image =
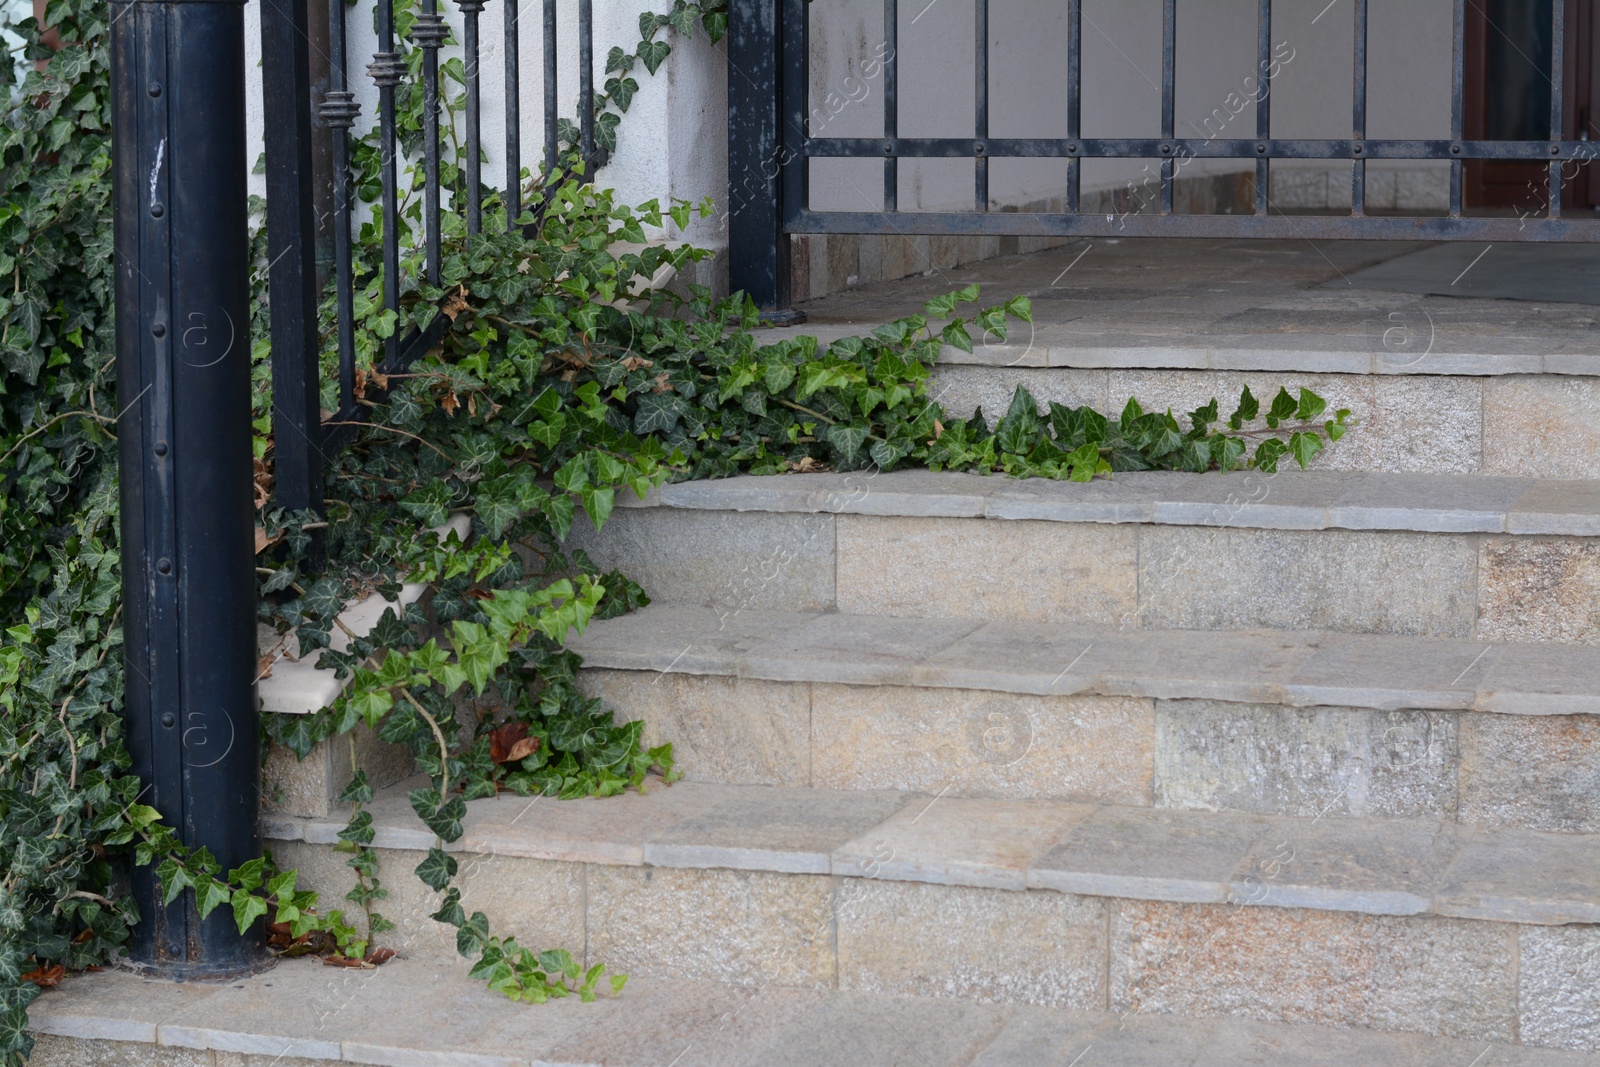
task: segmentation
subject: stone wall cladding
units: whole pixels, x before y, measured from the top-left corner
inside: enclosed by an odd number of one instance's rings
[[[303,761],[278,744],[267,745],[263,762],[263,808],[267,813],[298,817],[322,817],[329,814],[352,775],[351,747],[354,743],[356,764],[365,770],[373,787],[380,790],[413,774],[415,764],[407,747],[381,741],[373,730],[359,724],[352,733],[319,742]]]
[[[1308,817],[1450,817],[1457,805],[1457,715],[1443,712],[1388,712],[1332,707],[1300,708],[1188,700],[1156,702],[1154,795],[1156,806],[1195,810],[1227,810]]]
[[[1600,833],[1600,721],[1591,716],[1528,717],[1493,715],[1461,716],[1459,820],[1465,823],[1573,833]]]
[[[781,875],[742,871],[628,867],[593,867],[590,872],[588,902],[589,928],[588,954],[592,961],[604,961],[613,972],[714,980],[749,986],[768,985],[821,989],[837,987],[837,970],[831,883],[827,876]]]
[[[1144,806],[1149,805],[1153,731],[1152,701],[1135,698],[1099,697],[1035,697],[957,689],[924,689],[892,686],[868,687],[818,684],[812,687],[812,784],[822,788],[895,788],[956,795],[1019,798],[1080,798]]]
[[[1001,892],[965,887],[867,879],[839,884],[838,941],[840,989],[1043,1005],[1093,1010],[1104,1005],[1106,934],[1103,900],[1064,894]]]
[[[1131,617],[1134,607],[1136,558],[1133,526],[963,519],[954,520],[843,515],[838,517],[838,609],[845,613],[1038,621],[1071,620],[1116,627]]]
[[[808,686],[746,679],[651,672],[583,670],[578,678],[581,690],[588,696],[601,699],[618,713],[618,721],[644,720],[644,743],[647,747],[672,742],[676,767],[691,778],[709,781],[772,785],[810,785],[812,776],[811,703]]]
[[[1524,1044],[1593,1052],[1600,1048],[1600,926],[1525,927],[1520,931],[1519,1000],[1521,1038]]]
[[[1513,927],[1439,918],[1374,916],[1309,910],[1121,901],[1114,904],[1111,928],[1111,1010],[1222,1017],[1234,1016],[1509,1042],[1517,1036],[1516,942]]]
[[[1464,638],[1472,633],[1476,587],[1476,546],[1464,536],[1333,530],[1306,531],[1150,526],[1139,528],[1139,617],[1144,629],[1314,629],[1344,632]]]

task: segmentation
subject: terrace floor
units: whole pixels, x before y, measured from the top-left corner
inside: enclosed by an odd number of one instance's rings
[[[984,337],[971,357],[946,350],[950,361],[1015,366],[1139,367],[1395,374],[1600,374],[1600,245],[1097,239],[1042,252],[1005,257],[859,288],[801,304],[810,321],[799,331],[830,339],[919,311],[928,298],[978,282],[986,305],[1025,293],[1032,302],[1034,325],[1017,327],[1005,341]]]

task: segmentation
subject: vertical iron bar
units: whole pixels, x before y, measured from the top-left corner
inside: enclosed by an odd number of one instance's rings
[[[1451,140],[1458,142],[1463,138],[1464,124],[1465,11],[1465,0],[1453,0],[1451,118]],[[1456,158],[1451,161],[1449,217],[1458,218],[1462,215],[1463,193],[1463,160]]]
[[[124,649],[127,672],[123,710],[133,771],[145,784],[139,800],[156,808],[189,848],[208,848],[225,870],[259,855],[260,750],[257,704],[250,389],[244,10],[240,0],[122,0],[111,8],[116,336]],[[134,868],[134,893],[142,916],[133,933],[132,956],[166,978],[239,976],[262,964],[258,928],[241,936],[226,908],[201,919],[191,892],[162,907],[155,875],[148,865]],[[280,8],[268,18],[291,18]]]
[[[323,510],[323,457],[320,447],[320,373],[312,168],[312,134],[308,37],[309,15],[306,0],[264,0],[260,10],[264,113],[278,117],[263,128],[267,217],[268,283],[272,309],[270,333],[271,345],[276,504],[289,510]]]
[[[986,142],[989,136],[989,84],[988,69],[989,33],[988,0],[975,0],[975,135],[978,142],[975,146],[975,210],[986,213],[989,209],[989,162]]]
[[[426,275],[431,285],[439,286],[441,277],[440,219],[440,107],[438,73],[438,52],[450,32],[437,8],[437,0],[423,0],[412,29],[412,39],[423,51],[422,73],[423,77],[424,189],[424,224],[426,247]]]
[[[595,155],[594,132],[595,119],[594,95],[593,21],[592,0],[579,0],[579,68],[580,158],[585,168],[586,177]]]
[[[782,201],[782,218],[787,225],[809,207],[809,160],[806,154],[806,141],[811,134],[808,123],[809,93],[809,0],[783,0],[786,11],[778,29],[780,93],[783,111],[778,132],[780,156],[783,166],[780,186]]]
[[[355,362],[351,222],[351,202],[352,182],[348,132],[361,111],[347,83],[346,62],[345,6],[342,0],[330,0],[328,7],[329,37],[329,88],[320,111],[321,118],[331,129],[333,163],[332,176],[334,211],[334,268],[337,290],[337,342],[339,358],[339,409],[348,410],[354,406],[354,366]]]
[[[782,225],[781,181],[787,163],[781,125],[788,108],[780,95],[783,0],[738,0],[730,5],[727,44],[728,77],[729,255],[730,286],[747,294],[770,319],[804,320],[789,310],[789,242]]]
[[[405,71],[404,60],[395,50],[393,0],[378,0],[378,49],[367,71],[379,89],[380,150],[383,282],[385,308],[399,316],[399,223],[396,160],[397,151],[395,90]],[[385,358],[395,358],[400,331],[397,327],[385,342]]]
[[[1367,138],[1367,100],[1368,0],[1355,0],[1353,95],[1352,136],[1358,143],[1358,150],[1364,153],[1364,148],[1359,145]],[[1366,161],[1363,155],[1358,155],[1352,161],[1352,215],[1358,217],[1365,215],[1365,191]]]
[[[545,0],[543,12],[543,55],[545,166],[546,173],[545,184],[554,183],[559,163],[559,146],[558,131],[559,119],[557,46],[558,32],[556,0]]]
[[[1259,0],[1258,13],[1258,66],[1256,78],[1259,89],[1256,104],[1256,136],[1259,143],[1255,180],[1255,214],[1262,215],[1268,213],[1269,201],[1270,161],[1264,150],[1266,141],[1270,139],[1271,109],[1272,0]]]
[[[1550,140],[1557,141],[1563,140],[1565,128],[1565,55],[1566,19],[1565,0],[1552,0],[1552,40],[1550,81],[1552,88],[1550,115]],[[1562,213],[1562,162],[1554,157],[1548,165],[1547,190],[1549,203],[1548,217],[1552,219],[1560,218]]]
[[[1175,0],[1165,0],[1163,12],[1162,95],[1162,137],[1171,140],[1175,134],[1175,61],[1176,45]],[[1167,145],[1168,153],[1162,161],[1160,184],[1160,210],[1162,214],[1170,214],[1173,209],[1173,188],[1175,176],[1175,165],[1171,153],[1171,143]]]
[[[1068,91],[1067,136],[1073,142],[1081,137],[1081,0],[1068,0]],[[1074,155],[1068,160],[1067,213],[1076,214],[1080,209],[1081,157]]]
[[[470,236],[481,232],[481,122],[479,17],[484,5],[484,0],[456,0],[465,16],[463,49],[465,53],[467,79],[465,117],[467,208],[467,231]]]
[[[884,0],[884,38],[887,51],[883,58],[884,136],[890,142],[898,138],[897,65],[898,32],[897,27],[897,14],[898,0]],[[891,213],[898,212],[898,160],[892,148],[886,144],[887,153],[884,164],[884,212]]]
[[[508,230],[515,231],[522,213],[521,176],[520,61],[519,57],[520,7],[518,0],[503,0],[505,129],[506,157],[506,176],[504,194],[507,211]]]

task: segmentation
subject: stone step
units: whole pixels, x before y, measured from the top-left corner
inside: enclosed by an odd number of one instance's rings
[[[1595,306],[1487,298],[1450,284],[1446,296],[1391,291],[1362,269],[1419,250],[1419,245],[1302,246],[1297,250],[1278,242],[1132,240],[1076,242],[1063,249],[963,265],[938,260],[928,275],[842,293],[805,305],[809,323],[789,331],[829,340],[867,333],[883,322],[919,312],[929,298],[978,282],[984,304],[1026,293],[1032,301],[1034,324],[1013,324],[1007,337],[977,336],[972,354],[946,347],[936,368],[933,396],[959,416],[980,404],[992,416],[1004,410],[1017,383],[1025,384],[1037,399],[1118,412],[1131,395],[1148,408],[1188,412],[1215,397],[1226,405],[1246,383],[1258,397],[1304,386],[1354,413],[1364,426],[1315,461],[1320,468],[1600,479],[1600,354],[1594,341]],[[1463,275],[1467,287],[1483,274]]]
[[[1071,803],[957,798],[939,794],[684,783],[615,799],[566,801],[506,795],[470,803],[459,851],[464,905],[525,944],[585,946],[586,961],[642,977],[948,998],[1097,1011],[1314,1024],[1600,1051],[1600,989],[1579,974],[1600,948],[1600,836],[1464,829],[1444,820],[1301,819]],[[415,958],[451,959],[454,939],[426,918],[438,899],[409,873],[435,840],[413,813],[402,789],[390,789],[370,804],[397,947]],[[343,824],[336,820],[276,820],[264,828],[278,860],[335,900],[351,883],[344,857],[330,848]]]
[[[1106,414],[1117,415],[1131,396],[1148,410],[1170,410],[1179,418],[1217,398],[1226,416],[1247,386],[1258,399],[1307,387],[1327,401],[1331,410],[1348,408],[1359,425],[1312,461],[1317,470],[1600,479],[1600,367],[1600,356],[1435,356],[1415,363],[1403,353],[1386,363],[1387,353],[1319,354],[1314,360],[1284,349],[1224,351],[1206,347],[1149,350],[1116,348],[1070,355],[1067,365],[1009,364],[1022,356],[1009,348],[989,354],[996,362],[939,362],[927,395],[955,416],[970,417],[980,406],[991,426],[1008,408],[1017,385],[1025,386],[1039,404],[1089,405]],[[1370,372],[1359,368],[1369,361],[1377,368]]]
[[[1453,818],[1463,823],[1567,832],[1600,832],[1600,660],[1590,648],[1312,633],[1076,630],[1042,624],[714,609],[657,603],[631,615],[595,624],[572,644],[586,660],[579,684],[625,719],[643,719],[648,744],[671,741],[680,766],[691,778],[858,789],[891,788],[980,796],[1077,798],[1182,809],[1228,809],[1266,814]]]
[[[1557,482],[1534,479],[1326,472],[1203,474],[1147,472],[1082,484],[909,470],[735,478],[670,485],[615,511],[599,535],[580,521],[572,540],[603,566],[620,568],[656,598],[735,611],[767,608],[1043,622],[1114,629],[1274,629],[1600,644],[1600,482]]]
[[[619,997],[585,1005],[572,998],[536,1006],[515,1004],[464,978],[463,969],[401,958],[374,971],[350,972],[291,960],[262,975],[220,986],[170,983],[114,972],[76,976],[35,1003],[31,1015],[39,1036],[32,1067],[146,1064],[150,1067],[303,1067],[334,1061],[390,1067],[673,1067],[839,1067],[1038,1067],[1043,1064],[1123,1067],[1168,1064],[1190,1067],[1290,1067],[1317,1064],[1382,1064],[1388,1067],[1576,1067],[1593,1062],[1585,1053],[1481,1041],[1339,1029],[1306,1023],[1274,1024],[1233,1018],[1173,1019],[1158,1015],[973,1003],[867,992],[731,986],[712,982],[634,978]]]

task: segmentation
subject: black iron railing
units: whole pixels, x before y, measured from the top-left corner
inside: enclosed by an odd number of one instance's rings
[[[1540,241],[1592,241],[1600,237],[1595,220],[1562,217],[1564,171],[1595,158],[1600,143],[1568,138],[1563,70],[1567,61],[1566,0],[1552,0],[1551,89],[1548,140],[1466,140],[1466,0],[1454,0],[1450,138],[1443,139],[1368,139],[1368,0],[1354,0],[1354,56],[1351,133],[1348,139],[1273,138],[1270,81],[1274,67],[1272,0],[1259,0],[1256,38],[1258,63],[1254,137],[1179,137],[1175,127],[1177,0],[1164,0],[1162,15],[1161,133],[1155,138],[1083,137],[1082,0],[1067,0],[1065,137],[990,137],[990,0],[975,0],[975,127],[967,137],[900,137],[898,130],[898,3],[883,0],[883,137],[818,137],[810,124],[809,0],[735,0],[731,60],[746,76],[731,78],[730,172],[733,176],[735,286],[749,288],[765,307],[787,302],[782,237],[789,233],[956,234]],[[1368,160],[1449,161],[1449,202],[1441,215],[1405,217],[1369,215],[1365,201]],[[1273,160],[1348,160],[1352,168],[1351,209],[1343,216],[1286,216],[1269,201],[1269,169]],[[1463,167],[1475,159],[1545,164],[1546,188],[1540,214],[1477,218],[1463,212]],[[1188,159],[1251,160],[1254,171],[1253,209],[1241,214],[1174,213],[1173,188],[1177,171]],[[1065,159],[1064,212],[991,211],[990,159]],[[1085,210],[1079,187],[1084,159],[1158,160],[1157,194],[1147,210],[1109,216],[1102,210]],[[973,207],[962,211],[902,211],[898,195],[900,159],[972,159]],[[809,161],[824,158],[882,159],[884,196],[882,211],[817,210],[810,204]],[[779,72],[774,116],[753,87],[774,64]],[[782,205],[773,229],[755,200],[770,189]],[[1184,13],[1204,9],[1204,0],[1188,0]]]
[[[370,280],[355,277],[352,226],[356,209],[352,171],[352,140],[361,116],[347,44],[347,4],[328,0],[328,87],[316,100],[308,72],[308,0],[264,0],[261,6],[266,132],[268,244],[273,370],[275,476],[278,503],[289,510],[322,510],[326,458],[366,417],[356,395],[356,288]],[[465,89],[461,167],[467,234],[481,232],[484,198],[479,18],[486,0],[457,0],[459,26],[449,25],[436,0],[423,0],[408,37],[421,54],[422,128],[422,280],[436,287],[442,278],[440,51],[457,31],[464,52]],[[378,89],[380,267],[383,307],[399,316],[403,288],[397,90],[407,76],[406,60],[398,49],[393,3],[376,3],[378,50],[363,72]],[[509,228],[516,229],[524,215],[524,163],[521,141],[521,51],[525,3],[504,0],[505,176],[501,193]],[[313,201],[319,181],[331,183],[335,329],[338,369],[338,410],[324,420],[320,403],[323,372],[319,334]],[[564,174],[560,129],[557,0],[542,0],[544,147],[539,187]],[[595,163],[593,0],[577,0],[577,158]],[[437,343],[447,320],[437,314],[427,329],[396,330],[385,340],[377,370],[389,374],[404,368]],[[312,146],[314,122],[331,131],[331,175],[314,172]]]
[[[1128,217],[1107,225],[1103,212],[1079,213],[1081,161],[1086,158],[1160,160],[1159,205],[1134,228],[1149,235],[1478,239],[1540,241],[1594,240],[1596,233],[1589,220],[1564,220],[1561,213],[1562,171],[1572,160],[1591,160],[1600,145],[1586,140],[1565,140],[1564,79],[1552,78],[1549,139],[1534,141],[1464,140],[1465,0],[1455,0],[1450,139],[1367,139],[1368,0],[1354,0],[1355,52],[1351,139],[1277,139],[1271,138],[1272,0],[1259,0],[1257,45],[1259,75],[1265,83],[1256,95],[1256,136],[1246,139],[1180,138],[1174,129],[1177,0],[1163,0],[1160,138],[1085,138],[1081,136],[1081,0],[1067,0],[1069,93],[1065,138],[989,138],[989,0],[976,0],[975,130],[972,138],[900,138],[889,117],[884,138],[821,138],[807,133],[807,0],[786,0],[784,53],[788,62],[785,134],[797,130],[798,150],[786,156],[784,223],[794,232],[1076,234],[1131,233]],[[886,159],[886,181],[898,158],[972,158],[975,164],[975,202],[971,212],[845,212],[812,210],[807,201],[807,160],[830,157]],[[1367,160],[1448,160],[1452,166],[1448,212],[1440,217],[1376,218],[1366,215],[1364,192]],[[1352,206],[1347,217],[1290,220],[1270,209],[1268,169],[1273,159],[1350,160],[1352,167]],[[1546,163],[1548,212],[1538,218],[1482,218],[1463,215],[1463,167],[1472,159]],[[1256,172],[1254,214],[1174,216],[1172,192],[1177,165],[1194,158],[1253,160]],[[994,158],[1065,158],[1067,165],[1065,214],[990,212],[989,161]],[[1563,70],[1566,0],[1550,0],[1553,23],[1552,70]],[[886,68],[892,72],[896,61],[896,4],[885,2]],[[897,105],[891,93],[884,104],[891,117]]]

